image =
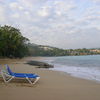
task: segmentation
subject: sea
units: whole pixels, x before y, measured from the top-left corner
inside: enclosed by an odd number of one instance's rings
[[[50,58],[43,61],[46,62],[50,64],[54,65],[54,68],[49,69],[51,70],[58,71],[66,73],[71,75],[72,76],[85,79],[92,80],[93,80],[100,83],[100,55],[88,55],[84,56],[70,56],[54,57],[48,57]]]

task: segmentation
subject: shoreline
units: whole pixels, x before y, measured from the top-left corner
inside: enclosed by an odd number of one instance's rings
[[[43,63],[45,59],[46,60],[50,59],[50,57],[25,57],[21,59],[17,58],[19,59],[9,59],[11,58],[0,59],[0,64],[3,65],[6,63],[7,64],[27,64],[27,62],[33,60],[34,61],[38,61],[42,62],[43,60]],[[39,70],[43,69],[41,70],[47,70],[51,71],[65,74],[71,77],[80,79],[88,81],[94,82],[98,84],[100,84],[100,82],[95,80],[85,78],[72,75],[71,73],[66,72],[57,70],[53,70],[53,68],[48,69],[50,68],[39,68],[39,66],[31,65],[28,66],[33,66],[37,69],[41,69]]]
[[[34,61],[38,61],[42,62],[42,60],[45,64],[44,60],[47,60],[51,58],[49,57],[25,57],[21,59],[17,58],[17,59],[3,58],[5,59],[0,59],[0,64],[3,65],[6,63],[7,64],[28,64],[26,63],[32,60]],[[65,74],[70,76],[71,77],[81,79],[88,81],[94,82],[98,84],[100,84],[100,81],[95,80],[82,77],[75,76],[70,73],[58,70],[53,70],[53,68],[48,69],[50,68],[39,68],[39,66],[32,65],[36,67],[35,68],[42,70],[40,69],[47,70],[48,70],[56,72]],[[28,66],[33,66],[31,65],[30,65]]]
[[[23,63],[31,59],[33,60],[33,58],[25,58],[21,60],[13,60],[7,61],[7,60],[2,62],[2,65],[6,64],[10,64],[9,65],[14,72],[29,73],[34,73],[38,74],[41,78],[40,79],[35,85],[31,86],[28,82],[23,80],[24,81],[14,80],[10,82],[12,83],[5,84],[2,79],[1,77],[0,80],[0,99],[3,100],[16,100],[21,99],[28,100],[26,99],[33,100],[56,100],[54,99],[61,100],[96,100],[100,100],[100,84],[96,83],[92,81],[83,79],[77,78],[74,77],[69,75],[62,72],[47,70],[48,69],[43,69],[35,68],[35,66],[31,66]],[[43,58],[41,58],[34,58],[34,60],[39,60]],[[0,63],[1,65],[1,60]]]

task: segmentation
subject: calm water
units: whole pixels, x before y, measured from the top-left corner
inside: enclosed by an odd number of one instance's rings
[[[89,56],[72,56],[56,57],[52,57],[47,60],[44,61],[54,65],[54,68],[52,70],[60,71],[68,73],[73,76],[87,79],[92,80],[94,80],[100,82],[100,55],[93,55]]]

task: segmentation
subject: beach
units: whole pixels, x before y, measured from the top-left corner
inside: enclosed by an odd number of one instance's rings
[[[23,80],[12,80],[10,83],[6,84],[3,81],[1,77],[0,79],[0,100],[100,100],[100,83],[96,83],[95,81],[86,80],[84,79],[73,77],[65,73],[61,72],[54,71],[46,69],[44,69],[34,68],[37,66],[32,66],[24,63],[30,60],[40,60],[44,58],[40,57],[33,57],[35,58],[30,57],[28,58],[24,58],[20,60],[20,59],[1,59],[0,62],[1,65],[4,66],[4,64],[8,64],[10,67],[14,72],[23,73],[35,73],[39,75],[40,76],[40,80],[34,85],[29,84],[27,81]]]

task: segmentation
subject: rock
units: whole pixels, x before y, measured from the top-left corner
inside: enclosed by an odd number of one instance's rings
[[[28,61],[26,64],[38,66],[37,68],[53,68],[54,66],[50,64],[44,62],[36,61]]]

